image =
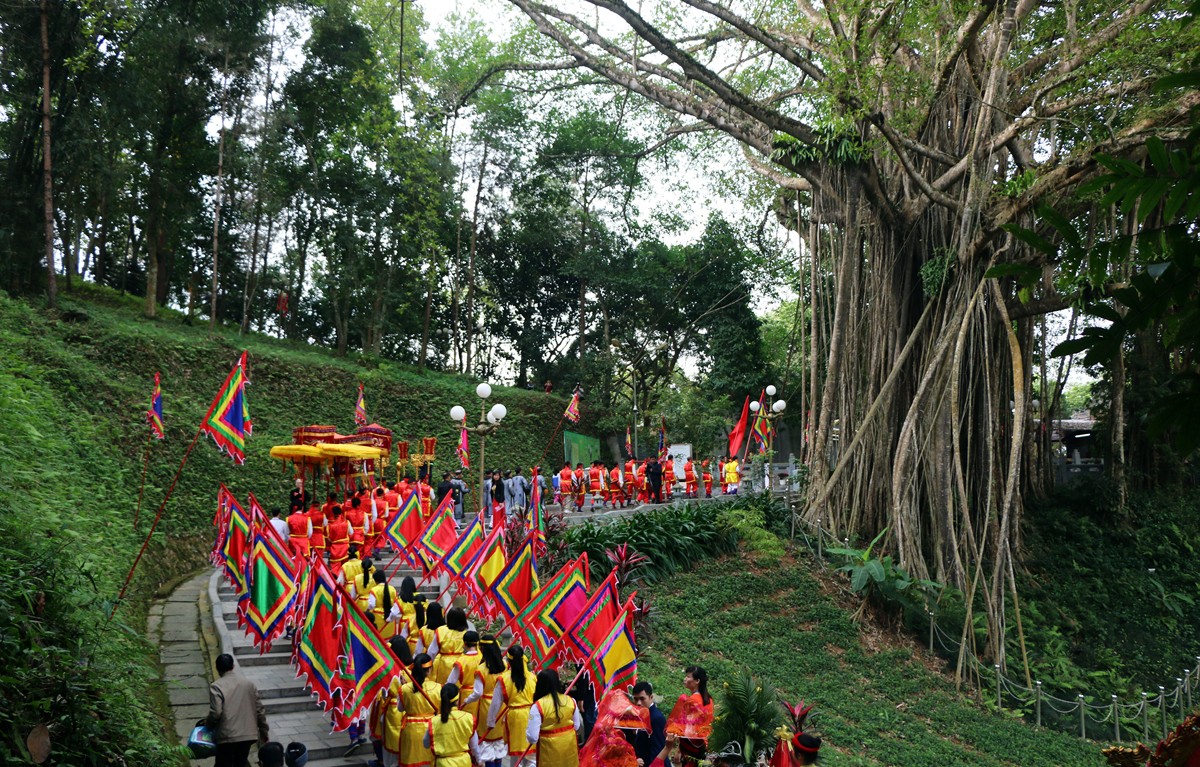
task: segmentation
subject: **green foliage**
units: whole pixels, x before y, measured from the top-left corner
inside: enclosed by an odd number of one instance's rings
[[[897,607],[907,610],[924,610],[938,598],[943,585],[933,581],[913,578],[895,563],[890,555],[879,557],[871,555],[875,546],[887,533],[889,528],[885,528],[863,549],[835,547],[827,549],[826,553],[845,562],[836,569],[850,576],[852,590],[863,597],[865,603],[872,600],[883,606]]]
[[[731,552],[737,544],[736,532],[706,506],[699,504],[687,504],[681,507],[666,507],[642,513],[608,524],[592,522],[569,528],[562,537],[571,557],[587,552],[594,579],[605,577],[612,565],[607,552],[626,544],[649,560],[639,568],[640,578],[650,584],[710,557]]]
[[[927,299],[932,299],[938,295],[955,263],[956,255],[952,248],[936,249],[931,256],[920,268],[920,277],[924,294]]]
[[[851,132],[828,131],[817,129],[817,141],[812,144],[805,144],[786,134],[776,134],[772,154],[772,159],[789,167],[797,167],[822,163],[830,163],[838,165],[855,166],[865,162],[871,154],[859,138]]]
[[[747,763],[753,763],[758,755],[773,745],[774,731],[783,721],[782,711],[775,693],[752,675],[749,669],[743,668],[740,673],[723,682],[717,703],[719,712],[714,719],[712,734],[709,741],[716,751],[731,743],[738,743]]]
[[[824,739],[821,761],[831,767],[880,767],[896,765],[968,765],[972,767],[1009,767],[1017,754],[1022,767],[1093,767],[1097,762],[1097,745],[1060,732],[1034,728],[1018,720],[999,716],[956,690],[951,671],[934,672],[910,642],[872,635],[868,645],[848,612],[837,605],[802,561],[786,558],[776,566],[747,568],[737,557],[705,561],[648,589],[657,611],[655,638],[641,649],[639,676],[652,682],[665,701],[682,692],[682,668],[693,663],[706,667],[720,714],[724,709],[719,690],[749,670],[766,694],[816,705],[808,729]],[[714,749],[722,746],[715,735],[709,742]]]

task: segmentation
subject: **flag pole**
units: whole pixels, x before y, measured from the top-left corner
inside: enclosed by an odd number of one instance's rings
[[[133,522],[133,528],[136,531],[140,517],[140,510],[142,506],[144,492],[150,456],[150,449],[153,432],[152,428],[147,430],[146,442],[144,450],[143,467],[138,501]]]
[[[191,442],[183,454],[180,464],[165,494],[156,511],[155,518],[129,571],[104,625],[104,629],[109,625],[124,597],[139,563],[144,554],[162,516],[190,455],[201,435],[202,429],[198,428]]]

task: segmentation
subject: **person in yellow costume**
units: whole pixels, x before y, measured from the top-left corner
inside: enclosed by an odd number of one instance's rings
[[[535,679],[527,670],[523,647],[512,645],[508,650],[508,670],[501,675],[496,687],[488,713],[488,729],[499,722],[503,722],[509,757],[523,757],[521,763],[532,765],[534,760],[527,753],[529,744],[525,731],[527,725],[535,687]],[[510,767],[521,767],[518,763]]]
[[[493,698],[500,679],[505,671],[505,663],[495,635],[484,635],[479,639],[480,662],[476,669],[472,690],[463,703],[464,708],[470,710],[474,705],[480,742],[479,757],[484,767],[499,767],[507,753],[503,723],[488,725],[487,720]]]
[[[413,612],[407,616],[407,622],[403,631],[410,648],[410,652],[414,655],[419,652],[418,648],[426,618],[426,600],[422,594],[416,593],[413,598]]]
[[[736,456],[732,456],[725,463],[723,469],[723,476],[726,493],[736,495],[740,479],[739,466]]]
[[[441,688],[440,713],[433,717],[423,738],[423,745],[430,749],[433,756],[433,767],[471,767],[477,757],[479,744],[473,717],[467,712],[456,708],[460,692],[456,684],[447,684]]]
[[[583,726],[582,718],[574,700],[565,694],[558,672],[546,668],[537,674],[533,697],[534,703],[530,710],[526,732],[527,741],[536,744],[536,762],[538,767],[579,767],[578,735]]]
[[[338,579],[339,584],[349,593],[353,594],[353,584],[356,578],[360,578],[364,567],[364,562],[357,557],[357,547],[351,546],[348,551],[348,558],[342,564],[341,570]]]
[[[460,689],[459,707],[471,714],[474,720],[479,716],[477,699],[470,704],[466,703],[467,698],[472,694],[476,673],[482,659],[479,649],[480,636],[475,630],[468,630],[463,635],[464,651],[455,661],[447,677],[446,684],[456,684]]]
[[[445,619],[442,605],[437,600],[426,604],[423,626],[419,629],[417,652],[428,654],[432,659],[436,659],[437,648],[436,643],[437,630],[445,625]]]
[[[422,743],[432,717],[439,712],[437,704],[441,695],[441,686],[428,677],[433,660],[424,652],[413,657],[412,681],[402,684],[390,707],[404,716],[395,752],[385,748],[385,767],[431,767],[432,759],[431,751]]]
[[[368,603],[371,592],[374,585],[373,576],[375,572],[372,561],[368,556],[362,559],[362,572],[357,575],[352,580],[348,579],[349,591],[359,609],[366,615],[370,616],[370,609]]]
[[[368,595],[367,604],[375,626],[381,637],[387,641],[398,634],[401,611],[397,590],[387,582],[386,573],[381,569],[377,569],[373,576],[375,584]]]
[[[377,697],[371,717],[371,728],[372,740],[377,741],[376,752],[378,761],[385,764],[388,760],[386,754],[393,754],[391,765],[396,764],[395,755],[399,753],[400,734],[404,723],[404,711],[395,705],[395,701],[400,697],[402,686],[408,675],[402,673],[392,678],[390,686]],[[413,657],[404,638],[396,636],[388,642],[398,661],[408,669],[412,667]]]
[[[401,635],[408,636],[407,626],[415,612],[415,605],[414,605],[416,593],[415,580],[410,576],[405,576],[402,580],[399,587],[399,595],[400,607],[402,615],[401,620]]]
[[[440,684],[445,684],[455,663],[461,656],[465,648],[463,637],[469,628],[465,611],[459,607],[453,607],[445,613],[445,625],[436,628],[431,647],[425,650],[434,657],[433,678]]]

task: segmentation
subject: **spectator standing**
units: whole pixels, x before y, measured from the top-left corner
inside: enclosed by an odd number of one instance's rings
[[[269,728],[264,707],[256,687],[251,681],[234,670],[234,657],[229,654],[220,654],[216,661],[216,669],[220,677],[210,685],[209,696],[210,703],[206,723],[214,732],[214,740],[216,744],[215,767],[245,767],[250,749],[255,742],[266,743],[269,739]]]

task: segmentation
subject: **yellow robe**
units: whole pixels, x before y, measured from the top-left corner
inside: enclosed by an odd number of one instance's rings
[[[482,659],[482,655],[477,652],[471,654],[465,653],[459,656],[454,664],[459,670],[457,683],[460,687],[459,708],[469,713],[477,720],[480,715],[479,699],[466,706],[463,702],[473,691],[474,680]],[[486,717],[486,710],[482,712]]]
[[[534,674],[526,669],[525,678],[526,683],[524,689],[516,689],[511,676],[511,670],[507,670],[501,675],[499,684],[503,685],[505,702],[507,706],[505,717],[505,738],[508,745],[509,756],[520,756],[530,747],[525,733],[536,682]]]
[[[384,590],[388,589],[391,605],[396,605],[398,601],[398,591],[389,584],[375,584],[369,593],[375,597],[375,606],[371,611],[371,616],[377,629],[384,640],[388,640],[397,635],[399,629],[397,622],[388,620],[388,615],[384,610]]]
[[[477,727],[481,741],[492,742],[504,739],[504,719],[500,718],[497,722],[495,728],[487,729],[487,716],[499,681],[503,674],[491,674],[483,663],[479,663],[475,676],[483,681],[483,693],[478,703],[478,710]],[[475,684],[472,680],[472,689]]]
[[[579,762],[578,745],[573,719],[576,706],[575,701],[567,695],[559,695],[559,703],[557,713],[552,696],[547,695],[541,698],[535,703],[542,717],[536,754],[538,767],[578,767]]]
[[[393,677],[390,687],[380,697],[383,707],[382,728],[382,738],[385,751],[398,754],[400,750],[400,737],[404,722],[404,712],[396,704],[401,698],[402,676]]]
[[[435,631],[438,645],[438,653],[434,660],[432,672],[432,678],[440,684],[445,683],[454,664],[461,656],[465,647],[463,640],[465,632],[453,630],[445,626],[441,626]]]
[[[469,713],[455,709],[450,712],[448,720],[443,723],[440,714],[434,716],[428,727],[432,749],[434,767],[471,767],[470,741],[474,731],[474,719]]]
[[[430,723],[437,710],[430,701],[440,702],[441,685],[427,678],[422,687],[424,695],[410,682],[400,687],[404,710],[404,720],[399,740],[398,762],[401,767],[428,767],[432,761],[431,751],[423,746],[423,739]]]

